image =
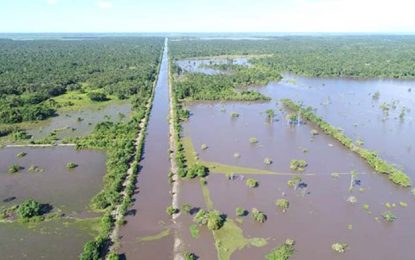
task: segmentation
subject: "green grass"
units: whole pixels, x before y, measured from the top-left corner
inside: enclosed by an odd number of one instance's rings
[[[196,239],[199,238],[200,232],[200,231],[197,225],[195,224],[193,224],[189,226],[189,230],[191,234],[192,237]]]
[[[217,255],[219,260],[226,260],[230,259],[232,254],[237,250],[241,250],[245,247],[251,245],[257,247],[262,247],[267,245],[267,240],[263,238],[255,238],[249,239],[244,237],[242,229],[231,219],[227,219],[224,225],[221,229],[213,231],[215,241],[215,245],[217,250]]]
[[[123,102],[114,96],[108,95],[109,100],[101,102],[97,102],[91,101],[89,97],[88,96],[89,91],[85,91],[85,93],[81,93],[80,91],[70,91],[54,98],[52,99],[54,100],[61,106],[59,110],[62,111],[79,110],[84,108],[97,107],[95,108],[102,107],[103,107],[111,103],[116,102]]]
[[[156,234],[144,237],[137,238],[139,242],[149,241],[153,241],[161,239],[170,235],[170,229],[168,228]]]
[[[209,210],[213,209],[213,202],[210,197],[210,192],[208,188],[205,184],[201,182],[200,184],[202,191],[203,195],[206,205]]]

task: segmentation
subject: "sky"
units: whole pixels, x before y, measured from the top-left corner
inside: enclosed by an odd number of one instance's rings
[[[415,33],[415,0],[259,0],[0,0],[0,32],[130,32],[342,32]]]

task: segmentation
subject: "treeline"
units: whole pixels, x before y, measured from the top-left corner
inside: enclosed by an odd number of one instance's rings
[[[279,72],[291,72],[307,76],[330,77],[377,78],[392,78],[415,79],[415,36],[390,36],[378,35],[375,36],[289,36],[270,38],[265,40],[184,40],[171,42],[171,49],[176,58],[182,58],[227,55],[268,55],[251,60],[255,64],[259,64]]]
[[[0,123],[8,124],[34,120],[42,120],[54,115],[58,106],[50,99],[71,90],[81,90],[82,88],[97,89],[108,95],[115,95],[122,100],[138,93],[143,86],[148,88],[156,77],[157,63],[163,43],[163,38],[99,38],[94,40],[82,41],[70,41],[48,40],[24,41],[0,40]]]

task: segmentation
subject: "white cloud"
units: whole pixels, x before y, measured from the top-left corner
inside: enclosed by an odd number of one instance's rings
[[[111,2],[107,1],[99,1],[97,4],[98,7],[102,9],[111,9],[113,6]]]
[[[55,5],[57,2],[57,0],[47,0],[47,3],[50,5]]]

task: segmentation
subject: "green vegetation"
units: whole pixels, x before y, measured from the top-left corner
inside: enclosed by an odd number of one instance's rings
[[[303,172],[308,165],[306,161],[304,160],[292,160],[290,163],[290,169],[294,170],[295,171]]]
[[[189,230],[191,234],[192,237],[194,238],[198,238],[200,234],[200,231],[197,225],[195,224],[193,224],[189,226]]]
[[[385,211],[382,215],[382,216],[385,220],[386,221],[390,223],[394,222],[396,220],[396,216],[390,211]]]
[[[289,239],[287,239],[284,244],[281,245],[272,250],[272,251],[265,256],[266,259],[269,260],[287,260],[293,255],[295,250],[294,246],[295,242],[293,240]]]
[[[348,244],[347,243],[343,243],[335,242],[337,243],[333,243],[331,247],[333,251],[337,252],[338,253],[344,253],[348,247]]]
[[[250,136],[249,141],[251,144],[255,144],[259,142],[258,141],[256,137],[251,137]]]
[[[221,228],[224,224],[226,220],[226,218],[216,210],[206,210],[200,209],[198,213],[195,216],[193,220],[197,223],[201,225],[205,225],[207,226],[209,230],[217,230]]]
[[[13,164],[9,167],[8,172],[11,173],[16,173],[20,171],[22,168],[23,170],[23,167],[17,164]]]
[[[377,153],[368,150],[355,144],[354,144],[353,140],[346,136],[344,134],[341,130],[332,126],[316,115],[310,107],[305,109],[300,106],[292,101],[288,99],[283,99],[282,102],[287,108],[300,113],[302,117],[312,122],[320,127],[326,134],[330,135],[337,140],[343,145],[359,155],[361,157],[366,160],[368,164],[378,172],[384,174],[388,175],[389,179],[394,183],[400,186],[405,187],[409,187],[412,183],[410,177],[400,170],[393,165],[388,163],[379,157]]]
[[[39,202],[32,200],[26,200],[19,204],[17,209],[16,212],[19,218],[24,219],[29,219],[33,217],[40,216],[42,213],[42,206]]]
[[[48,213],[52,210],[51,206],[47,204],[43,204],[31,199],[27,199],[29,200],[25,200],[19,204],[0,210],[0,219],[6,219],[12,221],[16,220],[20,222],[38,222],[44,220],[44,215]]]
[[[21,152],[17,154],[16,157],[19,158],[20,158],[24,157],[28,154],[24,152]]]
[[[267,118],[268,121],[271,122],[272,122],[275,116],[275,111],[273,109],[269,109],[265,111]]]
[[[179,213],[179,209],[175,208],[172,206],[168,206],[166,209],[166,213],[171,216],[174,214],[175,214]]]
[[[66,165],[66,168],[69,169],[73,169],[78,167],[78,165],[72,162],[68,162]]]
[[[83,41],[40,40],[32,41],[26,41],[0,40],[0,93],[0,124],[11,124],[36,120],[43,120],[55,115],[60,108],[72,105],[71,101],[64,103],[56,102],[54,98],[72,91],[101,93],[97,100],[102,100],[103,95],[113,95],[120,99],[125,99],[140,93],[141,87],[152,83],[156,75],[158,57],[163,43],[162,39],[149,37],[141,38],[114,38],[110,37]]]
[[[139,242],[146,241],[153,241],[161,239],[170,235],[170,229],[168,228],[156,234],[144,237],[141,237],[137,239]]]
[[[193,207],[189,204],[183,204],[181,208],[181,209],[184,213],[189,214],[191,211]]]
[[[267,217],[263,212],[258,210],[259,209],[253,208],[251,211],[251,215],[253,219],[259,223],[264,223],[267,219]]]
[[[276,202],[277,207],[278,207],[285,213],[286,211],[289,207],[289,201],[286,199],[278,199]]]
[[[184,260],[197,260],[198,258],[194,253],[186,252],[183,254]]]
[[[199,164],[195,164],[191,166],[190,167],[187,172],[186,177],[192,179],[196,177],[200,177],[202,178],[207,176],[209,172],[209,170],[206,166]]]
[[[415,66],[411,60],[415,53],[415,42],[413,36],[389,35],[364,35],[347,37],[341,36],[327,35],[319,37],[297,36],[283,36],[254,41],[248,40],[240,40],[236,41],[221,39],[208,41],[191,39],[171,42],[170,47],[176,58],[183,58],[225,55],[257,55],[250,61],[253,66],[263,67],[281,72],[290,72],[306,76],[327,77],[378,78],[402,78],[411,79],[415,78]]]
[[[273,162],[271,158],[266,157],[264,160],[264,164],[269,165],[271,165]]]
[[[247,213],[248,212],[244,209],[239,207],[237,209],[236,207],[235,213],[236,211],[236,216],[241,217],[245,216]]]
[[[108,96],[107,98],[106,94],[98,92],[90,92],[89,94],[88,92],[88,97],[89,97],[91,101],[101,102],[106,101],[108,100]]]
[[[250,188],[256,188],[259,184],[260,183],[256,180],[252,178],[248,178],[246,181],[246,186]]]
[[[296,175],[297,176],[293,176],[290,180],[289,179],[287,183],[288,187],[293,188],[297,186],[302,180],[300,176]]]

